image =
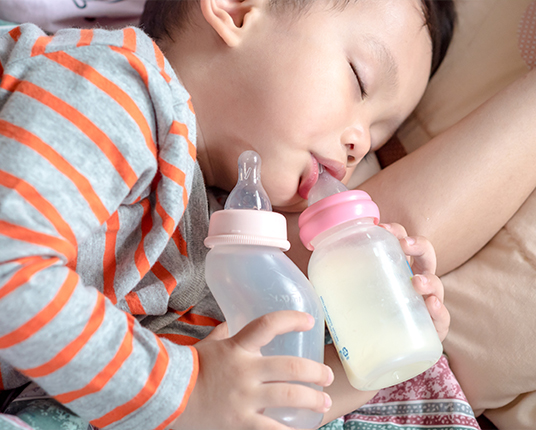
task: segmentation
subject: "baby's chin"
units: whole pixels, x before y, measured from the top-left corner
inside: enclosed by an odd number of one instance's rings
[[[297,198],[296,201],[285,203],[276,202],[272,202],[272,206],[274,211],[286,213],[300,213],[308,207],[307,201],[301,198]],[[277,205],[276,203],[281,203]]]

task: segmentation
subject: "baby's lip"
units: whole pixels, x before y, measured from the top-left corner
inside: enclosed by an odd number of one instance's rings
[[[339,162],[314,156],[312,154],[311,159],[311,167],[308,173],[301,181],[298,190],[298,194],[307,201],[309,192],[316,183],[319,175],[319,164],[322,164],[328,173],[335,178],[340,181],[346,176],[346,166]]]
[[[316,157],[317,163],[322,164],[327,172],[337,180],[342,181],[346,174],[346,165],[337,161],[332,160],[328,159],[323,159],[319,157]]]
[[[308,200],[308,195],[310,191],[317,181],[319,173],[319,164],[316,158],[313,155],[311,158],[311,162],[309,171],[305,177],[301,180],[298,189],[298,193],[303,200]]]

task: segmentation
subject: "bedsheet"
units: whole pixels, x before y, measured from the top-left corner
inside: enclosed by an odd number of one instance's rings
[[[458,382],[451,371],[446,357],[442,356],[434,366],[422,374],[406,382],[382,390],[370,401],[359,409],[324,426],[321,430],[393,430],[397,429],[414,430],[432,429],[437,430],[475,430],[480,428],[472,410]]]

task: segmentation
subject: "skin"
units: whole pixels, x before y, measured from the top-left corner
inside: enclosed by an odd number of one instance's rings
[[[186,32],[162,47],[191,95],[199,126],[198,157],[207,183],[230,191],[237,182],[237,157],[245,150],[256,150],[262,158],[263,184],[275,208],[287,211],[303,210],[307,204],[299,193],[301,184],[314,176],[318,160],[335,176],[348,178],[357,163],[369,151],[382,145],[416,106],[427,85],[431,59],[431,45],[418,0],[365,0],[350,3],[344,10],[331,10],[327,1],[317,1],[306,15],[290,19],[266,12],[264,0],[259,0],[246,7],[240,2],[224,1],[218,10],[218,2],[201,2],[203,16],[195,32]],[[367,96],[363,96],[351,62],[366,88]]]
[[[424,236],[434,244],[438,262],[437,274],[441,276],[463,264],[484,246],[508,221],[536,188],[536,144],[536,129],[533,125],[536,114],[536,69],[532,71],[498,93],[469,115],[412,153],[384,169],[358,187],[371,195],[381,209],[381,220],[387,222],[395,221],[402,224],[412,236],[419,235]],[[292,246],[287,255],[306,273],[310,253],[300,242],[298,235],[298,214],[286,213]]]
[[[191,25],[162,44],[162,48],[191,96],[198,123],[198,158],[207,183],[230,191],[237,181],[237,157],[245,150],[256,150],[262,158],[263,184],[274,206],[280,210],[295,212],[305,208],[308,188],[315,182],[319,161],[337,178],[346,180],[366,153],[382,145],[414,108],[424,92],[430,71],[431,45],[418,0],[363,0],[351,3],[344,9],[333,9],[327,0],[317,0],[306,15],[288,17],[275,15],[266,9],[266,0],[200,0],[200,10],[193,13]],[[262,415],[265,407],[301,407],[325,413],[325,422],[351,411],[369,400],[375,393],[355,390],[349,385],[334,349],[327,347],[325,365],[294,357],[261,357],[260,348],[278,334],[294,330],[308,330],[312,325],[305,314],[293,312],[276,312],[254,321],[235,336],[228,338],[224,324],[210,336],[196,345],[199,356],[199,377],[186,408],[171,429],[285,429],[289,428]],[[431,243],[422,237],[408,238],[405,230],[398,223],[384,226],[399,238],[417,273],[413,281],[415,289],[425,296],[427,306],[442,340],[448,331],[449,315],[442,302],[443,286],[435,274],[436,260]],[[324,393],[284,381],[313,382],[327,389]],[[205,413],[210,404],[211,414]]]

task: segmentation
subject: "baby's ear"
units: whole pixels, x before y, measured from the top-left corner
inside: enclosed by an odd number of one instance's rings
[[[240,42],[245,32],[245,27],[250,25],[254,22],[254,18],[260,14],[266,0],[200,0],[201,10],[204,17],[208,24],[212,26],[226,44],[231,47],[237,46]]]

